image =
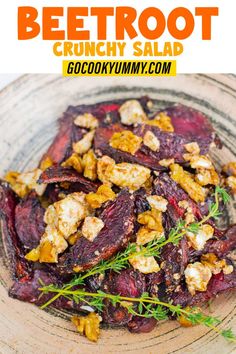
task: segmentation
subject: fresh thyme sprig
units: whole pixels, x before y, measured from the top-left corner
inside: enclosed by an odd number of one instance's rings
[[[128,312],[136,316],[148,318],[154,318],[159,321],[167,319],[169,314],[179,317],[183,317],[194,325],[198,324],[205,325],[221,335],[226,339],[230,341],[236,342],[236,338],[231,329],[222,330],[217,327],[221,322],[218,318],[206,315],[193,308],[191,309],[183,308],[179,305],[175,305],[161,301],[157,298],[150,297],[148,293],[143,293],[141,297],[137,298],[133,298],[117,295],[106,293],[100,290],[95,293],[91,293],[83,289],[70,290],[54,288],[50,288],[46,286],[39,289],[44,293],[47,294],[51,292],[58,292],[63,296],[77,303],[81,301],[85,302],[100,312],[101,312],[104,306],[104,299],[109,299],[114,306],[118,304],[126,308]]]
[[[214,193],[215,202],[211,206],[208,215],[203,218],[202,220],[197,223],[192,223],[185,228],[185,221],[180,219],[177,224],[176,227],[171,229],[166,240],[164,236],[148,243],[145,247],[140,246],[138,251],[134,243],[130,243],[124,251],[120,252],[110,259],[101,261],[100,263],[85,273],[76,276],[68,283],[62,286],[62,290],[68,290],[76,286],[84,284],[84,280],[89,277],[98,274],[104,274],[107,270],[111,270],[115,272],[119,272],[123,269],[125,269],[130,266],[129,260],[131,256],[141,256],[148,257],[153,256],[158,257],[162,248],[166,245],[170,243],[177,245],[183,236],[189,231],[197,233],[201,225],[203,224],[212,218],[216,218],[220,215],[219,208],[219,198],[222,198],[223,202],[225,203],[229,201],[230,197],[224,189],[217,186]],[[60,292],[57,292],[57,294],[40,307],[43,309],[46,308],[61,296]],[[51,286],[56,289],[59,287],[49,284],[48,288],[49,290]]]

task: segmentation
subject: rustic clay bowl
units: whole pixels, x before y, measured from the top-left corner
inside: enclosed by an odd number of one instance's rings
[[[180,75],[174,78],[64,78],[58,75],[26,75],[16,81],[0,93],[0,131],[1,135],[0,148],[0,173],[2,177],[7,170],[26,170],[36,166],[40,157],[50,143],[56,131],[56,120],[69,104],[76,105],[82,103],[92,103],[105,100],[146,95],[156,100],[156,104],[160,107],[164,107],[173,102],[179,102],[202,111],[210,117],[225,146],[223,150],[213,153],[215,160],[222,163],[235,159],[236,147],[236,78],[232,75]],[[209,329],[201,326],[186,329],[179,326],[178,322],[169,321],[159,324],[154,331],[148,334],[132,334],[124,329],[103,329],[98,344],[94,344],[77,334],[66,313],[54,310],[43,311],[32,305],[9,298],[7,292],[12,281],[3,244],[0,244],[0,352],[5,354],[12,353],[121,353],[158,353],[162,354],[173,353],[210,353],[214,354],[233,353],[235,349],[234,344],[228,344],[225,340]],[[211,306],[211,311],[223,320],[221,328],[236,327],[235,311],[235,293],[230,292],[215,299]],[[233,201],[224,220],[225,225],[236,221]]]

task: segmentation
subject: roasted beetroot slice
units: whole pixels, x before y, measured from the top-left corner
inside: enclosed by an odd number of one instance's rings
[[[23,251],[22,246],[16,232],[15,227],[15,209],[17,202],[16,197],[14,193],[6,182],[0,181],[0,211],[1,231],[3,240],[6,246],[7,252],[9,258],[9,262],[11,267],[14,278],[28,277],[30,270],[30,268],[27,261],[25,260]]]
[[[135,135],[143,137],[147,131],[152,131],[154,135],[159,139],[161,148],[159,152],[155,152],[144,145],[141,145],[140,149],[133,155],[129,153],[113,148],[109,145],[109,141],[114,133],[127,129],[120,124],[114,124],[106,127],[101,127],[96,130],[94,141],[95,152],[96,151],[98,155],[107,155],[113,158],[118,163],[122,162],[137,163],[155,170],[166,170],[163,166],[159,165],[159,161],[165,159],[174,158],[176,163],[185,163],[183,156],[186,152],[184,146],[188,141],[183,137],[174,133],[167,133],[162,131],[156,127],[145,125],[139,125],[133,129]]]
[[[38,246],[41,237],[44,232],[45,227],[44,220],[44,216],[45,210],[42,206],[35,192],[31,192],[28,196],[23,199],[16,207],[15,214],[15,225],[18,236],[24,247],[32,249]]]
[[[96,191],[99,185],[99,183],[93,182],[85,178],[72,168],[68,167],[64,167],[56,165],[54,165],[43,172],[40,177],[38,181],[40,183],[50,184],[55,183],[66,182],[77,183],[77,187],[74,188],[76,189],[80,187],[78,186],[81,186],[81,190],[88,192]],[[71,193],[73,191],[73,187],[72,189]]]
[[[126,246],[132,234],[134,222],[134,200],[127,190],[123,190],[114,201],[109,203],[99,217],[104,221],[104,227],[100,232],[96,238],[91,242],[83,237],[79,238],[76,244],[71,248],[69,252],[61,257],[57,266],[57,268],[61,273],[68,274],[72,273],[74,267],[79,267],[81,271],[85,271],[95,265],[101,260],[105,260],[109,258],[121,249]]]
[[[166,114],[171,117],[172,123],[173,124],[175,133],[180,135],[186,138],[190,142],[197,142],[201,149],[201,153],[205,154],[208,152],[210,144],[214,141],[218,147],[221,147],[221,143],[212,126],[208,118],[203,113],[183,105],[179,104],[165,109]]]
[[[198,220],[202,219],[202,215],[199,207],[188,195],[176,182],[171,179],[167,173],[161,173],[155,180],[153,184],[153,194],[161,195],[162,196],[167,199],[170,206],[173,207],[173,212],[177,213],[176,214],[177,219],[178,219],[184,216],[185,211],[184,209],[179,207],[178,203],[181,201],[186,200],[189,204],[192,209],[194,215]]]
[[[108,276],[104,281],[102,285],[102,290],[112,294],[118,294],[122,296],[131,297],[140,297],[145,290],[146,287],[144,275],[138,271],[131,269],[127,269],[117,273],[111,272]],[[102,315],[104,323],[115,325],[123,325],[128,323],[131,319],[132,315],[128,313],[127,309],[119,305],[113,306],[110,301],[106,300],[105,303],[105,307]]]
[[[111,272],[108,276],[103,283],[103,289],[112,294],[118,294],[122,296],[129,297],[140,297],[145,290],[146,288],[145,276],[143,274],[136,270],[132,269],[127,269],[117,273]]]
[[[157,320],[153,318],[144,318],[136,316],[135,315],[129,323],[128,321],[127,329],[132,333],[148,333],[152,331],[156,326],[157,324]]]
[[[178,292],[174,292],[170,295],[174,305],[179,304],[184,307],[203,303],[213,298],[218,294],[225,291],[232,289],[236,287],[236,269],[230,274],[226,275],[222,272],[216,275],[213,275],[207,287],[207,291],[203,292],[197,292],[193,297],[186,288],[187,287],[183,287]]]

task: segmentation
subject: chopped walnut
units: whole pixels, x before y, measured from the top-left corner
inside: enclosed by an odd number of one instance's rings
[[[195,181],[202,186],[211,185],[219,185],[220,181],[220,179],[217,173],[214,168],[212,169],[205,169],[199,168],[197,171],[197,173],[194,178],[195,178]]]
[[[184,146],[187,152],[191,154],[192,155],[199,155],[200,153],[200,148],[197,142],[193,142],[189,143],[184,145]]]
[[[228,176],[232,176],[236,177],[236,162],[232,162],[225,164],[223,167],[223,172],[227,174]]]
[[[37,248],[33,249],[25,255],[25,257],[28,261],[37,262],[39,259],[40,254],[40,250],[38,246]]]
[[[82,235],[82,232],[81,231],[77,231],[77,232],[69,236],[69,238],[67,240],[70,245],[74,245],[77,241]]]
[[[110,180],[109,182],[109,177],[112,170],[115,165],[115,161],[111,158],[110,157],[106,155],[99,159],[98,158],[97,167],[97,172],[99,180],[107,184],[111,184]]]
[[[82,228],[82,235],[90,241],[93,241],[97,236],[104,226],[104,224],[102,220],[96,217],[89,217],[89,216],[85,218]]]
[[[224,273],[225,274],[229,274],[233,272],[233,266],[227,264],[225,259],[220,260],[216,255],[212,253],[208,253],[201,256],[201,263],[209,268],[213,274],[219,274],[222,270]]]
[[[120,187],[127,187],[131,190],[136,190],[138,189],[145,184],[145,183],[150,177],[150,170],[147,168],[137,164],[125,163],[119,163],[121,164],[117,164],[109,171],[109,175],[108,177],[110,182]]]
[[[93,139],[94,137],[95,131],[91,131],[84,135],[82,139],[75,143],[73,143],[73,148],[74,152],[79,153],[77,154],[82,155],[84,154],[91,148]]]
[[[151,207],[162,212],[165,212],[167,210],[167,206],[168,202],[166,199],[161,196],[156,195],[152,195],[147,197],[147,200]]]
[[[146,124],[154,126],[156,126],[160,129],[166,132],[174,132],[174,128],[171,121],[171,118],[164,113],[165,112],[160,112],[159,114],[154,117],[154,119],[150,120],[147,121]]]
[[[172,164],[174,164],[174,158],[169,158],[171,159],[163,159],[159,161],[159,165],[160,165],[164,167],[168,167]]]
[[[112,136],[109,143],[111,147],[122,151],[127,152],[133,155],[138,151],[140,147],[142,142],[142,138],[135,135],[132,132],[128,130],[123,130],[125,131],[114,133]]]
[[[96,117],[95,117],[90,113],[85,113],[80,115],[79,115],[75,118],[74,123],[76,125],[85,128],[90,129],[94,129],[98,127],[98,121]]]
[[[232,193],[236,194],[236,177],[232,176],[228,177],[226,179],[226,185],[231,189]]]
[[[153,208],[152,209],[144,212],[138,215],[137,221],[141,224],[152,230],[158,231],[161,235],[163,233],[162,218],[162,212]]]
[[[190,161],[190,165],[193,169],[197,169],[201,168],[206,169],[212,169],[213,167],[213,165],[209,158],[203,155],[195,155],[191,157]]]
[[[185,276],[186,283],[189,291],[192,295],[194,295],[196,291],[205,291],[207,290],[207,286],[211,278],[212,274],[211,270],[206,266],[199,262],[194,262],[196,263],[190,264],[189,263],[184,272]]]
[[[99,325],[102,320],[102,318],[97,314],[93,312],[86,316],[73,316],[71,320],[72,320],[72,323],[76,326],[77,330],[81,335],[85,335],[90,341],[97,342],[99,337],[100,332],[100,328]]]
[[[123,124],[130,125],[134,124],[141,123],[147,120],[147,117],[140,103],[136,100],[128,100],[130,101],[126,101],[124,104],[123,103],[119,109],[119,112],[121,117],[121,121]]]
[[[53,164],[53,162],[49,156],[48,156],[42,160],[40,164],[40,169],[43,171],[52,166]]]
[[[196,234],[192,233],[193,232],[187,231],[186,234],[187,238],[193,248],[198,251],[203,249],[207,241],[213,237],[214,233],[214,228],[208,224],[205,224],[201,226]]]
[[[199,202],[203,202],[205,199],[205,192],[204,188],[194,181],[192,175],[185,171],[184,170],[180,165],[176,164],[172,164],[170,167],[171,171],[171,178],[183,188],[189,195],[192,199],[198,203]]]
[[[73,153],[68,159],[61,164],[64,167],[73,167],[78,173],[82,173],[83,171],[83,163],[82,159],[77,153]]]
[[[186,317],[182,314],[181,315],[177,317],[177,321],[179,322],[181,326],[186,327],[191,327],[195,325],[196,324],[194,324]],[[183,309],[185,310],[189,313],[190,312],[194,314],[194,313],[198,313],[201,312],[201,309],[197,308],[196,307],[192,308],[188,306],[187,307]]]
[[[38,195],[42,196],[46,188],[46,184],[38,184],[37,182],[43,170],[39,169],[35,169],[35,170],[27,172],[21,173],[11,171],[7,173],[4,179],[10,184],[12,188],[15,192],[17,194],[22,198],[32,190],[35,190]]]
[[[86,195],[86,199],[89,205],[94,209],[99,208],[103,205],[102,204],[109,200],[113,200],[114,199],[116,195],[108,185],[104,184],[105,185],[101,185],[95,193],[92,192]]]
[[[151,149],[151,150],[155,152],[159,151],[160,147],[160,143],[159,139],[150,131],[147,131],[144,136],[143,141],[144,145],[145,145]]]
[[[144,245],[149,242],[155,240],[153,239],[158,239],[162,237],[163,235],[163,231],[162,233],[154,230],[148,229],[148,228],[144,226],[139,229],[136,235],[137,236],[136,241],[137,244],[140,245]]]
[[[90,149],[83,157],[83,161],[84,171],[83,173],[84,177],[85,177],[93,181],[97,179],[97,160],[95,155],[92,149]]]

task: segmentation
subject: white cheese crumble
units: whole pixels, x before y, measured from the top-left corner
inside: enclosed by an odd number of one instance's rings
[[[165,212],[167,209],[168,201],[164,198],[161,196],[156,195],[152,195],[147,197],[147,200],[151,207],[152,208],[156,209],[162,212]]]
[[[96,117],[95,117],[90,113],[85,113],[80,115],[79,115],[75,118],[74,123],[76,125],[85,128],[90,129],[94,129],[98,127],[98,121]]]
[[[130,101],[126,101],[124,104],[123,103],[119,109],[119,112],[121,117],[121,121],[123,124],[130,125],[145,122],[143,121],[147,120],[147,117],[140,103],[136,100],[128,100]]]
[[[160,147],[160,143],[159,139],[150,131],[147,131],[144,136],[143,141],[144,145],[145,145],[151,149],[151,150],[155,152],[159,151]]]
[[[75,143],[73,143],[73,149],[77,154],[82,155],[86,153],[91,148],[93,139],[94,138],[95,130],[93,130],[84,135],[82,139]]]
[[[102,220],[96,217],[86,217],[83,224],[82,229],[82,235],[90,241],[93,241],[97,236],[104,226],[104,224]]]
[[[194,262],[196,263],[190,264],[189,263],[184,272],[185,276],[186,283],[189,291],[192,295],[194,295],[196,291],[206,291],[207,289],[208,282],[210,281],[212,274],[211,270],[206,266],[199,262]]]
[[[205,224],[201,226],[196,234],[193,233],[188,231],[186,234],[188,240],[192,247],[196,250],[202,250],[204,247],[206,242],[213,237],[214,233],[214,228],[211,226],[207,224]]]

